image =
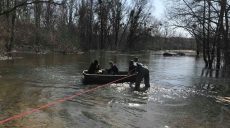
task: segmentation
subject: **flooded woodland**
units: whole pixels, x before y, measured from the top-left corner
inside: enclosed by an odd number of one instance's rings
[[[0,0],[0,128],[89,128],[93,127],[100,128],[230,128],[230,20],[230,0],[224,0]],[[116,73],[108,74],[103,74],[106,70],[99,70],[95,73],[99,66],[89,68],[92,62],[96,59],[102,69],[107,69],[111,66],[116,69]],[[86,77],[88,73],[88,81],[92,84],[83,84]],[[114,79],[104,84],[96,84],[109,79]],[[124,81],[119,83],[114,78],[122,78]],[[133,81],[125,81],[125,77],[131,79],[132,75]],[[130,61],[134,69],[130,70]],[[100,79],[93,79],[101,75]],[[127,72],[118,72],[117,68],[121,71]],[[139,64],[135,61],[139,59]]]

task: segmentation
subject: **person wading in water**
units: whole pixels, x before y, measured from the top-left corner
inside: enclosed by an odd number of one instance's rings
[[[149,78],[149,71],[147,67],[142,64],[138,62],[138,58],[136,56],[134,59],[134,65],[136,68],[135,67],[135,72],[137,72],[137,77],[135,82],[135,86],[134,90],[136,91],[140,91],[140,84],[143,79],[144,79],[145,89],[146,90],[150,87]]]

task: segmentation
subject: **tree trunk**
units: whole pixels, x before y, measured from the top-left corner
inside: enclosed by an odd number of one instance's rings
[[[3,4],[4,2],[5,1],[0,1],[0,13],[1,13],[3,9],[3,5],[5,4]]]
[[[35,33],[35,52],[40,52],[40,47],[39,49],[40,45],[39,47],[40,41],[40,29],[41,15],[41,3],[40,5],[39,0],[37,0],[35,1],[39,3],[35,3],[35,9],[34,7],[35,11],[34,9],[35,20],[35,24],[36,28]]]
[[[202,40],[203,44],[203,58],[205,63],[205,67],[208,67],[207,52],[206,40],[205,25],[205,17],[206,9],[205,11],[206,5],[206,0],[204,0],[204,5],[203,9],[204,7],[203,14],[203,21],[202,25],[203,29],[203,42]]]
[[[93,0],[90,0],[90,10],[89,23],[89,29],[88,27],[89,33],[88,45],[88,49],[91,49],[92,45],[93,31]]]
[[[196,37],[195,36],[196,44],[196,56],[199,57],[200,55],[200,46],[201,48],[200,44],[200,40]]]
[[[113,27],[114,33],[113,31],[114,35],[114,43],[115,49],[118,49],[118,41],[120,28],[121,16],[121,2],[119,1],[115,1],[113,7],[114,5],[113,12]]]
[[[211,23],[211,11],[210,7],[211,5],[210,0],[206,1],[208,2],[208,21],[207,26],[208,24],[207,33],[207,49],[208,63],[208,68],[211,69],[212,69],[212,65],[214,58],[214,51],[212,52],[212,48],[213,50],[216,48],[214,46],[212,47],[211,44],[212,46],[210,33],[211,29],[210,31]]]
[[[16,13],[16,10],[14,10],[11,15],[11,20],[10,24],[11,22],[10,29],[10,39],[8,43],[7,42],[6,47],[7,55],[11,57],[13,55],[11,53],[13,48],[14,42],[15,28]],[[18,1],[14,0],[14,5],[15,7],[17,3],[16,2]],[[9,0],[7,3],[8,7],[10,6]]]
[[[69,27],[71,27],[73,23],[73,10],[74,0],[70,0],[69,7],[69,14],[68,23]]]
[[[100,20],[100,38],[99,49],[103,49],[105,48],[106,30],[105,30],[107,26],[107,14],[105,13],[108,13],[104,11],[106,11],[105,2],[104,2],[101,0],[99,0],[99,4],[100,8],[99,6],[100,10],[99,14]]]
[[[53,1],[54,0],[49,0],[47,4],[47,8],[46,17],[46,27],[47,31],[50,31],[51,29],[51,25],[52,13],[51,4]]]

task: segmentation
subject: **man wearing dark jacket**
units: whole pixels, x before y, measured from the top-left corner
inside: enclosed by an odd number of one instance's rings
[[[110,67],[111,68],[107,69],[108,74],[114,75],[118,74],[119,71],[116,65],[111,61],[109,63]]]
[[[94,74],[98,72],[99,70],[99,65],[97,60],[94,60],[93,64],[92,62],[88,70],[89,75],[90,74]]]
[[[149,70],[147,69],[148,68],[139,63],[137,63],[136,72],[137,72],[137,76],[135,85],[135,89],[133,90],[139,91],[140,89],[140,84],[144,77],[145,90],[146,88],[146,90],[150,87],[149,78]]]

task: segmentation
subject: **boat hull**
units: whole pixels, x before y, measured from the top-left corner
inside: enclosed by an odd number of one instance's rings
[[[83,74],[83,83],[86,84],[104,84],[112,82],[115,83],[133,82],[137,81],[136,80],[136,74],[130,76],[126,75],[129,73],[127,72],[119,72],[118,75],[101,74],[88,74],[86,69],[85,71],[84,69]]]

